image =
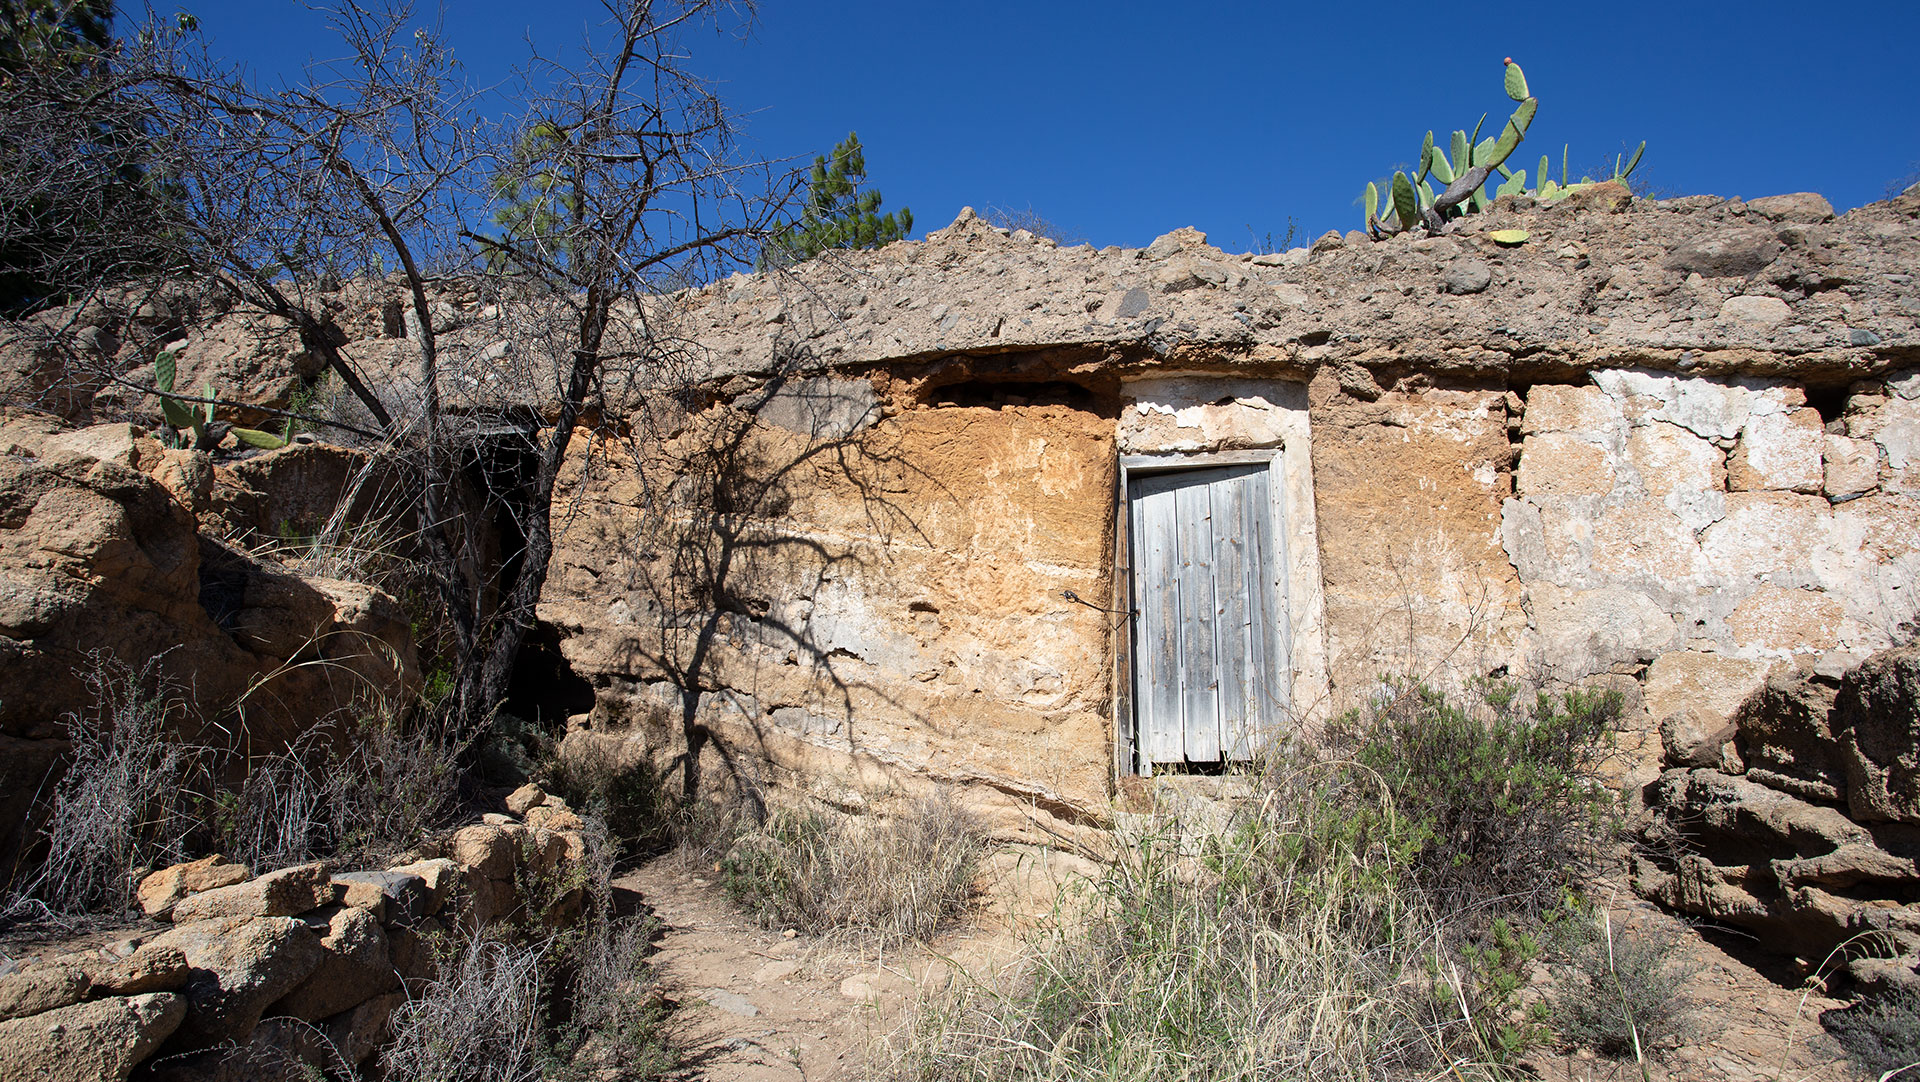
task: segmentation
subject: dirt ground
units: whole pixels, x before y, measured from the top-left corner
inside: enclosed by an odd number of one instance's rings
[[[865,1078],[885,1039],[919,997],[942,988],[958,966],[975,978],[990,981],[1019,959],[1019,927],[1048,918],[1059,884],[1091,869],[1076,858],[1025,849],[999,851],[989,865],[1004,884],[984,899],[973,921],[933,943],[878,950],[851,940],[822,939],[761,928],[729,903],[713,872],[670,856],[654,860],[619,879],[618,888],[652,910],[662,926],[654,959],[681,1038],[692,1050],[687,1075],[722,1082],[821,1082]],[[1683,1047],[1665,1052],[1651,1074],[1657,1082],[1839,1082],[1857,1078],[1819,1024],[1819,1014],[1841,1002],[1805,992],[1791,973],[1769,961],[1736,935],[1710,932],[1686,934],[1681,963],[1689,975],[1686,992],[1702,1005],[1698,1034]],[[1573,1082],[1639,1079],[1638,1067],[1588,1057],[1541,1056],[1527,1064],[1543,1079]],[[1654,925],[1680,931],[1676,919],[1643,902],[1627,899],[1613,910],[1617,926]]]

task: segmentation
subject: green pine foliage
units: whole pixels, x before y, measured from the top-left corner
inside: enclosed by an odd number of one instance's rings
[[[152,142],[139,119],[114,92],[113,69],[122,47],[111,36],[114,0],[0,0],[0,96],[7,102],[0,123],[0,173],[15,180],[0,197],[0,315],[16,316],[62,300],[77,282],[116,278],[157,268],[163,260],[149,227],[125,232],[136,239],[117,245],[100,245],[97,235],[122,232],[128,222],[152,222],[173,194],[149,173]],[[183,33],[196,25],[189,14],[175,16]]]
[[[762,266],[802,262],[830,249],[875,248],[909,236],[914,220],[909,208],[881,215],[882,195],[878,189],[861,187],[867,176],[863,149],[855,132],[833,148],[831,156],[817,156],[809,180],[808,192],[801,217],[776,230],[761,258]]]

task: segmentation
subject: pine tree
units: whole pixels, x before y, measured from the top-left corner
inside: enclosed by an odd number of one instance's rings
[[[776,231],[762,255],[761,265],[794,263],[810,259],[827,250],[843,248],[874,248],[905,238],[912,230],[913,217],[909,208],[880,215],[882,196],[879,190],[860,186],[867,177],[863,151],[856,132],[852,132],[833,149],[831,156],[816,156],[801,217]]]

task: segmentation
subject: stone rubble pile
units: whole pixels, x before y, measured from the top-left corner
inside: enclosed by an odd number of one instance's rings
[[[411,860],[386,869],[339,872],[324,864],[301,865],[258,875],[217,855],[153,872],[140,882],[136,896],[153,929],[96,949],[9,961],[0,972],[0,1078],[61,1081],[124,1080],[144,1062],[143,1077],[181,1082],[316,1077],[311,1071],[350,1072],[368,1061],[389,1038],[391,1013],[436,976],[436,957],[494,921],[516,920],[547,929],[566,927],[582,914],[587,843],[580,818],[562,801],[529,784],[509,799],[515,815],[491,813]]]

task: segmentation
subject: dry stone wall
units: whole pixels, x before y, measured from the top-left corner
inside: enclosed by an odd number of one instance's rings
[[[517,920],[541,933],[566,927],[582,913],[588,844],[581,820],[559,800],[528,785],[508,800],[513,814],[491,813],[393,868],[344,872],[314,863],[261,874],[214,856],[154,872],[139,883],[138,901],[153,923],[101,946],[29,954],[0,964],[0,1075],[10,1079],[125,1080],[139,1066],[145,1078],[200,1082],[222,1079],[304,1078],[355,1072],[390,1041],[393,1013],[436,978],[438,958],[491,922]]]

